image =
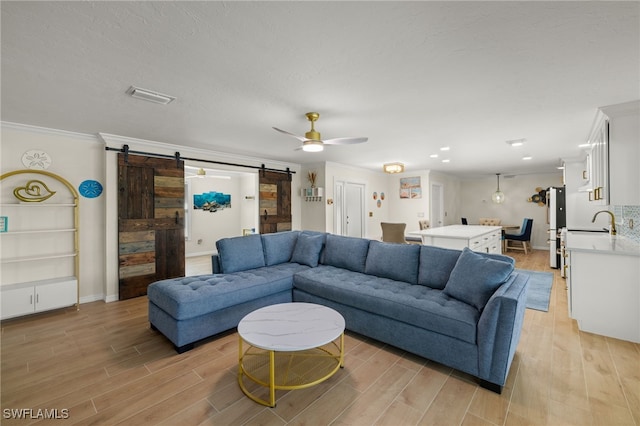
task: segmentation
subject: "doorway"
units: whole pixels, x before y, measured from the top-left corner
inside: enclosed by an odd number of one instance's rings
[[[334,209],[335,213],[334,224],[334,233],[339,235],[362,238],[365,234],[364,206],[365,200],[365,184],[342,181],[336,181],[334,192]]]

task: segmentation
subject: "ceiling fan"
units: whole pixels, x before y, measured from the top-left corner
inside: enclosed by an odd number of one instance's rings
[[[302,146],[298,148],[308,152],[318,152],[323,150],[325,145],[344,145],[362,143],[367,141],[368,137],[354,137],[336,138],[324,140],[321,139],[321,134],[315,130],[314,125],[315,121],[317,121],[320,115],[316,112],[310,112],[305,114],[307,118],[311,123],[311,127],[310,131],[306,132],[304,137],[296,135],[287,131],[273,127],[274,130],[294,137],[302,142]]]

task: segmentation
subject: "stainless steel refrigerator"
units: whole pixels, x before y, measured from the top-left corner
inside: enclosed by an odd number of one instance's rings
[[[561,267],[561,231],[566,225],[566,214],[565,191],[565,186],[559,187],[550,187],[547,191],[547,198],[549,226],[550,268],[557,268]]]

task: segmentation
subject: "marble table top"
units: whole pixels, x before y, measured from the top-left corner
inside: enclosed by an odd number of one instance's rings
[[[267,350],[282,351],[295,351],[311,349],[330,343],[343,333],[345,326],[344,318],[333,309],[320,305],[308,303],[284,303],[264,307],[250,313],[241,320],[237,328],[239,334],[244,341],[255,347]]]

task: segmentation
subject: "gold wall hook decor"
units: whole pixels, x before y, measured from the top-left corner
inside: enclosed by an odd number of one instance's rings
[[[13,192],[14,196],[21,201],[26,202],[41,202],[46,200],[53,196],[57,191],[51,191],[44,182],[37,180],[29,180],[24,187],[16,187]]]

